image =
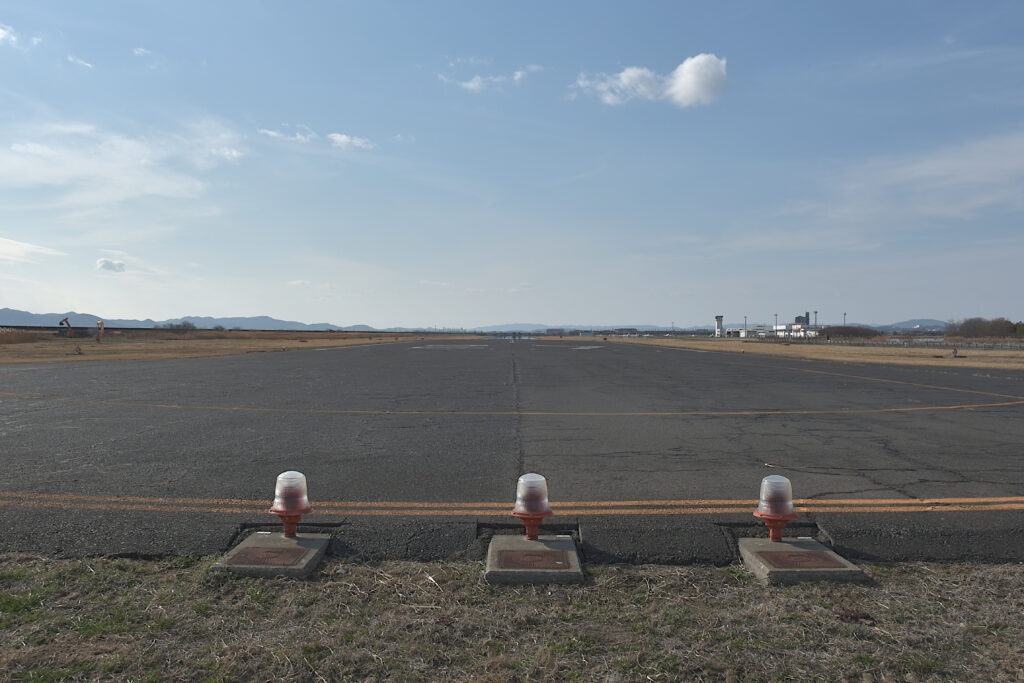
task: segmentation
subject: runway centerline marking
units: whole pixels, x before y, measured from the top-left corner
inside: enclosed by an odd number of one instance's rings
[[[170,513],[268,514],[271,500],[181,498],[173,497],[107,496],[0,491],[0,507],[135,511]],[[794,501],[795,510],[803,514],[836,512],[851,513],[952,512],[987,511],[1024,511],[1024,497],[1001,497],[904,499],[800,499]],[[712,515],[751,514],[759,501],[750,499],[695,499],[679,500],[569,501],[553,505],[555,514],[565,516],[650,515]],[[512,502],[334,501],[313,501],[313,515],[358,516],[458,516],[485,517],[506,516],[511,510]]]
[[[899,380],[866,376],[862,376],[836,372],[796,367],[785,367],[785,369],[805,373],[827,375],[853,379],[895,384],[938,390],[973,394],[1012,399],[1024,399],[1024,396],[1019,396],[979,390],[966,389]]]

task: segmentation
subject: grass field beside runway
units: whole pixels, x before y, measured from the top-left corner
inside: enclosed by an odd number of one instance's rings
[[[0,363],[76,362],[102,360],[137,360],[209,357],[249,353],[272,352],[318,348],[331,348],[422,339],[422,335],[406,333],[256,331],[238,330],[231,331],[197,330],[180,331],[166,330],[114,330],[106,332],[101,342],[97,343],[94,331],[88,330],[74,337],[57,336],[52,332],[28,332],[18,331],[7,333],[8,342],[0,335]],[[460,339],[477,337],[438,334],[435,339]]]
[[[579,586],[494,586],[484,582],[480,562],[385,562],[368,564],[329,560],[307,581],[249,578],[208,571],[214,558],[175,557],[150,561],[103,557],[53,561],[25,555],[0,555],[0,680],[437,680],[470,681],[548,680],[657,681],[853,680],[859,683],[928,680],[1012,681],[1024,678],[1022,564],[862,564],[873,585],[804,584],[785,588],[764,587],[741,567],[600,566],[588,568],[587,584]]]
[[[607,341],[612,342],[744,354],[752,354],[780,358],[894,365],[1017,370],[1024,370],[1024,351],[983,349],[962,350],[955,359],[949,349],[895,345],[863,346],[852,345],[792,342],[772,342],[753,339],[661,338],[608,337]]]

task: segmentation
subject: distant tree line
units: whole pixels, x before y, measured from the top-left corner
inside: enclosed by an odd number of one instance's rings
[[[178,323],[171,323],[169,322],[163,325],[157,325],[156,329],[164,329],[176,331],[188,331],[195,330],[197,326],[193,323],[188,321],[183,321]]]
[[[951,337],[974,338],[987,338],[1024,337],[1024,320],[1014,323],[1007,319],[1002,317],[987,319],[979,317],[975,317],[957,321],[951,321],[946,325],[945,335]]]

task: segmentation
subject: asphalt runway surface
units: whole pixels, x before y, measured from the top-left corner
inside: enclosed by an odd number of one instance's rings
[[[98,554],[220,553],[252,528],[272,528],[276,519],[267,513],[278,472],[294,469],[306,473],[314,511],[299,528],[333,533],[332,553],[370,558],[480,558],[489,535],[516,528],[509,515],[519,474],[536,471],[547,477],[554,515],[547,527],[577,534],[587,561],[732,563],[737,537],[764,533],[753,516],[761,477],[777,473],[791,478],[800,514],[792,533],[816,537],[852,558],[1024,561],[1024,373],[804,361],[611,343],[600,339],[436,341],[413,342],[183,360],[62,363],[0,366],[0,494],[1,550],[65,557]]]

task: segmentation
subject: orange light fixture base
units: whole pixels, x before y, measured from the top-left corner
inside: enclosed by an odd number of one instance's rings
[[[296,535],[297,525],[303,514],[308,514],[312,512],[311,506],[304,509],[296,511],[286,511],[271,509],[269,512],[278,516],[284,525],[284,536],[287,538],[294,538]]]
[[[777,515],[765,514],[755,511],[753,516],[763,519],[769,530],[769,537],[771,542],[781,542],[783,531],[788,522],[799,517],[794,513],[783,515]]]
[[[553,511],[549,510],[543,513],[536,514],[513,512],[511,514],[517,517],[522,521],[526,528],[526,538],[529,540],[537,540],[540,526],[544,518],[552,515]]]

